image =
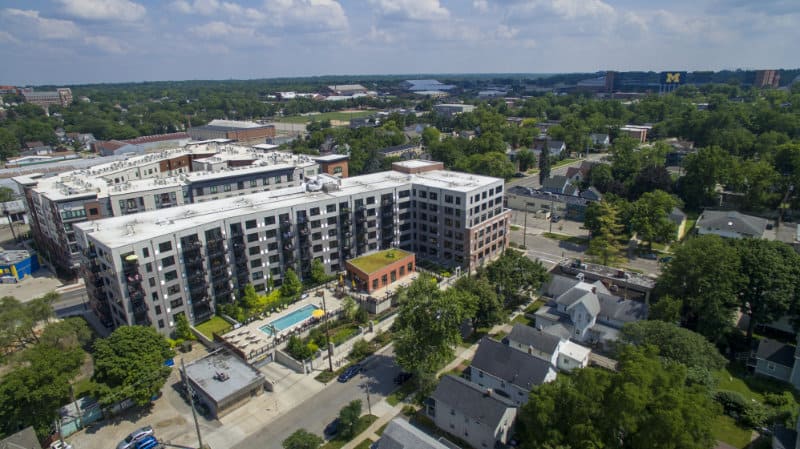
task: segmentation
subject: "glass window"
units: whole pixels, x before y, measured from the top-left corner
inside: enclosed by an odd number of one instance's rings
[[[165,242],[163,242],[159,244],[159,252],[166,252],[171,250],[172,248],[172,243],[169,241]]]

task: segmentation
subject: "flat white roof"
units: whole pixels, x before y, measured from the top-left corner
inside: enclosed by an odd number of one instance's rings
[[[343,160],[347,159],[350,157],[348,155],[342,154],[328,154],[330,155],[316,156],[312,156],[313,159],[317,161],[328,162]]]
[[[412,160],[400,161],[392,163],[402,167],[411,168],[419,168],[426,167],[434,165],[439,164],[439,162],[433,161],[428,161],[416,159]]]
[[[373,192],[377,190],[407,186],[414,184],[460,192],[467,192],[501,181],[501,179],[445,170],[437,170],[412,175],[393,171],[388,171],[337,180],[340,189],[327,192],[307,189],[306,185],[216,200],[124,216],[114,217],[74,225],[107,247],[114,248],[152,239],[164,235],[199,227],[229,218],[306,204],[331,199],[345,198],[353,195]],[[321,176],[326,182],[333,178]]]

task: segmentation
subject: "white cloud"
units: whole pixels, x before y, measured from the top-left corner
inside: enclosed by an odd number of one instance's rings
[[[99,20],[137,21],[143,18],[146,14],[146,8],[142,5],[129,0],[57,0],[63,5],[66,12],[71,15],[82,19]]]
[[[394,43],[396,40],[394,34],[386,31],[382,29],[378,29],[375,25],[372,25],[366,39],[367,42],[376,43],[374,42],[385,43]]]
[[[20,26],[22,30],[42,39],[63,40],[77,37],[82,33],[74,22],[67,20],[52,19],[41,17],[38,11],[34,10],[24,10],[10,8],[3,10],[3,17]]]
[[[474,8],[481,12],[487,12],[489,8],[489,4],[487,0],[473,0],[472,4]]]
[[[255,28],[243,26],[238,26],[219,21],[214,21],[200,25],[194,26],[189,29],[191,33],[200,38],[208,40],[218,40],[228,44],[242,47],[263,46],[274,45],[274,41],[268,37],[258,32]]]
[[[370,3],[376,6],[382,15],[388,16],[399,17],[405,19],[421,21],[431,21],[447,19],[450,15],[450,11],[440,4],[440,0],[370,0]]]
[[[4,31],[0,31],[0,42],[10,43],[17,44],[21,42],[13,36],[9,33]]]
[[[186,14],[196,14],[206,16],[221,14],[239,21],[244,21],[250,23],[258,23],[266,20],[267,16],[257,9],[244,7],[237,3],[214,0],[195,0],[191,2],[186,0],[176,0],[170,4],[173,10]]]
[[[594,17],[594,18],[615,16],[616,12],[612,6],[600,0],[534,0],[530,1],[512,0],[509,8],[512,13],[549,13],[565,19],[573,19],[587,17]]]
[[[270,20],[281,26],[307,27],[316,30],[343,30],[349,26],[348,18],[341,4],[335,0],[264,0],[264,7]]]
[[[99,36],[90,36],[84,37],[83,42],[88,45],[91,45],[109,53],[120,54],[125,53],[126,49],[124,45],[117,40],[111,37],[98,35]]]

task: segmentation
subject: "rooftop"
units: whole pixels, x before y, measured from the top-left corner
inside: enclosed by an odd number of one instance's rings
[[[25,260],[31,257],[31,252],[24,250],[0,250],[0,265],[14,264]]]
[[[228,397],[237,393],[242,389],[256,382],[263,382],[264,378],[259,372],[228,352],[222,351],[213,353],[186,366],[186,372],[189,378],[210,397],[218,403]]]
[[[470,418],[492,428],[496,427],[508,409],[517,407],[511,401],[496,394],[492,394],[491,391],[470,382],[462,378],[447,374],[442,377],[437,387],[431,396],[436,402],[457,410],[466,417]]]
[[[509,383],[529,391],[535,386],[545,383],[548,375],[553,371],[550,362],[546,361],[505,345],[489,338],[483,337],[472,361],[471,366]]]
[[[759,343],[757,351],[757,358],[782,365],[783,366],[792,367],[795,361],[794,359],[795,347],[770,339],[764,338]]]
[[[343,154],[327,154],[329,155],[316,156],[312,156],[312,159],[318,162],[331,162],[347,160],[349,159],[349,155]]]
[[[319,176],[315,179],[323,183],[335,182],[339,187],[326,191],[309,183],[299,186],[239,196],[234,199],[229,198],[196,203],[126,216],[112,217],[97,221],[80,223],[75,226],[110,248],[121,247],[132,243],[151,239],[163,235],[201,226],[221,220],[288,207],[292,207],[327,199],[345,198],[355,194],[373,192],[379,189],[409,187],[414,184],[463,192],[470,192],[478,188],[502,181],[496,178],[443,170],[435,170],[416,174],[406,174],[395,171],[387,171],[343,179]]]
[[[562,340],[556,336],[546,333],[539,329],[523,324],[515,324],[508,336],[509,340],[532,347],[538,350],[551,355],[556,352]]]
[[[351,264],[365,273],[368,274],[372,273],[390,264],[398,262],[411,255],[411,253],[398,249],[387,249],[355,258],[348,261]]]
[[[763,236],[769,222],[763,218],[743,214],[737,211],[726,211],[704,210],[698,219],[695,226],[701,231],[707,229],[711,231],[729,231],[760,238]]]
[[[449,448],[402,418],[395,418],[390,421],[377,443],[376,449],[449,449]]]

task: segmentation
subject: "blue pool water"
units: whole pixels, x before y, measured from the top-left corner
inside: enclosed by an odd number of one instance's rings
[[[261,331],[269,335],[273,335],[272,326],[278,333],[297,324],[307,319],[312,316],[313,311],[320,308],[312,304],[309,304],[292,312],[285,316],[270,322],[268,325],[260,327]]]

